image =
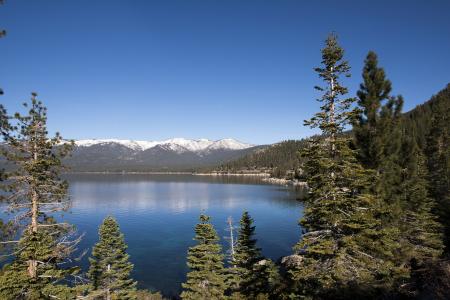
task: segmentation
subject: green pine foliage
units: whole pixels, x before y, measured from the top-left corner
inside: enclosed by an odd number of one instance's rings
[[[12,263],[5,266],[0,274],[0,299],[49,299],[57,297],[61,299],[68,299],[73,296],[73,292],[69,287],[62,285],[55,285],[60,282],[76,269],[61,269],[58,266],[63,260],[55,249],[58,247],[57,242],[51,235],[44,231],[36,232],[25,231],[17,247],[16,257]],[[37,260],[39,265],[36,276],[31,276],[31,271],[28,264],[30,260]]]
[[[238,275],[237,291],[241,294],[247,297],[255,297],[259,292],[255,284],[254,267],[262,258],[260,249],[256,245],[257,240],[254,238],[255,226],[253,226],[253,220],[247,211],[242,214],[240,222],[239,232],[232,263],[233,269]]]
[[[197,244],[188,250],[187,264],[190,270],[188,274],[186,283],[182,284],[184,290],[181,294],[182,299],[204,300],[215,299],[225,299],[225,291],[226,287],[225,283],[226,277],[223,263],[224,257],[217,233],[210,221],[210,217],[203,214],[199,217],[200,223],[195,226],[195,240]]]
[[[129,260],[129,256],[126,252],[127,246],[124,240],[124,236],[121,232],[118,224],[113,217],[109,216],[104,220],[99,229],[99,242],[93,247],[92,256],[89,260],[90,266],[88,273],[93,289],[92,294],[105,299],[136,299],[135,293],[136,289],[135,287],[137,283],[131,278],[130,274],[133,268],[133,264]]]
[[[395,212],[400,212],[398,197],[400,193],[398,189],[401,178],[401,168],[399,164],[399,160],[401,144],[401,129],[400,125],[401,111],[403,104],[402,96],[396,97],[389,96],[392,89],[391,82],[387,79],[383,68],[378,67],[378,60],[377,56],[374,52],[370,51],[367,56],[363,70],[363,81],[357,93],[358,97],[359,113],[353,123],[354,140],[358,151],[358,157],[365,168],[376,170],[377,178],[374,188],[377,195],[382,197],[385,201],[391,205],[390,211]],[[392,216],[393,220],[398,216]]]
[[[252,266],[245,275],[242,281],[241,286],[242,291],[240,293],[243,299],[278,299],[279,295],[281,291],[281,277],[278,268],[272,260],[268,259],[261,259]]]
[[[2,198],[7,204],[7,210],[12,216],[13,223],[9,222],[7,232],[11,229],[23,229],[22,232],[8,232],[9,237],[16,236],[20,237],[18,241],[5,241],[6,244],[15,246],[9,256],[14,257],[11,263],[5,265],[0,276],[1,292],[5,297],[15,297],[27,299],[47,299],[54,296],[70,293],[70,289],[61,283],[78,272],[78,268],[62,268],[80,239],[71,240],[72,226],[66,223],[57,223],[51,214],[66,210],[70,205],[70,201],[67,196],[67,183],[59,177],[64,168],[61,161],[71,151],[71,143],[62,144],[62,137],[58,134],[50,139],[46,128],[47,118],[46,107],[36,99],[37,94],[33,93],[30,104],[24,103],[29,112],[24,115],[17,113],[12,116],[7,115],[3,108],[1,130],[4,143],[1,154],[14,166],[14,170],[3,174],[8,180],[2,182]]]
[[[444,120],[448,117],[448,111],[450,104],[450,83],[445,88],[422,104],[417,106],[412,110],[404,114],[403,117],[405,123],[414,128],[416,135],[417,143],[420,149],[426,150],[430,134],[434,134],[437,136],[442,136],[443,131],[448,130],[448,123],[442,122]],[[435,119],[441,118],[443,119],[440,121]],[[428,156],[430,153],[424,153]]]
[[[424,155],[418,143],[422,140],[417,137],[417,131],[423,134],[423,130],[418,130],[415,122],[407,116],[400,115],[403,101],[402,97],[393,97],[389,95],[391,91],[391,82],[386,79],[384,70],[378,66],[378,59],[374,52],[368,53],[363,71],[363,81],[358,92],[359,115],[354,124],[353,130],[360,161],[367,168],[374,171],[376,175],[372,190],[375,196],[383,199],[384,213],[381,220],[384,228],[396,232],[398,236],[392,236],[393,240],[398,241],[399,248],[395,250],[395,261],[397,268],[405,270],[403,274],[399,274],[397,282],[400,292],[404,292],[405,282],[411,270],[411,265],[420,265],[430,259],[436,259],[442,252],[442,242],[439,225],[432,211],[435,206],[435,200],[430,198],[427,189],[428,185],[426,181],[427,173]]]
[[[379,217],[381,206],[380,200],[367,193],[372,179],[371,172],[366,171],[357,161],[355,152],[350,148],[351,138],[342,134],[345,127],[355,116],[355,111],[349,109],[356,99],[344,97],[348,91],[339,81],[341,76],[349,76],[349,65],[343,58],[344,51],[338,44],[336,36],[330,34],[322,51],[323,67],[314,69],[326,83],[326,87],[315,87],[324,94],[319,100],[322,104],[320,111],[304,124],[322,129],[323,139],[312,139],[302,154],[307,159],[304,165],[304,169],[310,189],[310,195],[305,204],[304,216],[301,223],[306,232],[295,248],[302,257],[302,263],[291,270],[292,279],[297,283],[295,293],[311,297],[326,297],[332,295],[338,298],[347,292],[357,294],[359,290],[369,296],[374,286],[387,284],[394,270],[391,260],[397,245],[391,237],[393,233],[383,228]]]
[[[255,231],[255,226],[253,226],[253,220],[246,210],[241,217],[239,230],[237,243],[235,249],[235,253],[233,261],[234,265],[240,268],[250,270],[253,265],[262,259],[261,253],[261,249],[256,246],[257,241],[254,237]]]
[[[413,259],[418,263],[422,263],[427,260],[438,258],[442,253],[443,246],[442,242],[441,227],[432,211],[435,207],[435,201],[428,195],[427,173],[425,157],[417,144],[413,128],[405,131],[403,138],[403,149],[401,159],[402,171],[401,186],[402,194],[401,192],[402,214],[399,223],[401,227],[401,235],[403,240],[401,251],[401,258],[409,260]]]
[[[432,113],[419,115],[423,118],[426,117],[430,123],[429,130],[424,130],[427,132],[426,137],[426,141],[424,149],[427,159],[429,190],[430,196],[437,201],[435,211],[444,228],[444,243],[446,247],[446,252],[450,254],[450,83],[446,88],[430,100],[427,106],[422,106],[423,110],[427,108]]]
[[[363,78],[364,82],[360,85],[360,89],[357,93],[358,97],[358,104],[360,108],[360,113],[354,125],[353,129],[355,136],[355,142],[358,147],[360,160],[365,167],[375,169],[379,167],[384,159],[383,154],[384,143],[382,131],[389,129],[384,127],[381,120],[380,112],[385,101],[389,100],[392,87],[390,81],[385,78],[385,73],[383,69],[378,67],[378,61],[377,56],[374,52],[370,51],[366,57],[365,64],[363,71]]]

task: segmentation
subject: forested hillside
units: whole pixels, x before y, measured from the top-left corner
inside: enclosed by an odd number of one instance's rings
[[[407,126],[413,126],[415,130],[418,144],[422,149],[425,149],[427,144],[427,138],[432,130],[433,129],[439,129],[440,135],[444,135],[444,131],[448,131],[450,124],[448,120],[450,105],[450,82],[446,87],[423,104],[419,105],[412,110],[404,114],[404,119]]]
[[[226,163],[219,166],[214,171],[235,173],[238,172],[253,172],[257,171],[262,172],[270,172],[273,177],[284,177],[288,173],[292,175],[300,166],[300,157],[298,152],[305,144],[306,140],[288,140],[259,149],[240,158]]]

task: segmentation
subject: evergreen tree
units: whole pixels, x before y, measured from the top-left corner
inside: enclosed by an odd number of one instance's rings
[[[446,252],[450,254],[450,83],[446,88],[433,99],[440,101],[435,101],[432,111],[431,124],[428,136],[426,142],[425,153],[427,157],[428,176],[430,196],[436,200],[436,213],[439,217],[440,221],[444,227],[444,243],[446,247]]]
[[[364,82],[360,85],[360,89],[357,93],[360,112],[356,121],[353,129],[355,136],[355,141],[359,149],[359,156],[363,166],[373,169],[377,169],[383,160],[383,147],[384,143],[381,131],[380,112],[383,105],[383,101],[388,101],[390,96],[391,89],[391,82],[385,78],[385,73],[383,69],[378,67],[378,62],[377,55],[371,50],[366,57],[365,64],[363,71],[363,78]]]
[[[256,285],[257,283],[258,277],[255,271],[255,266],[262,258],[260,251],[261,250],[255,246],[257,241],[254,237],[255,226],[253,226],[253,220],[247,211],[243,213],[240,221],[240,225],[237,243],[236,243],[234,259],[232,263],[234,270],[237,274],[238,279],[237,286],[237,290],[242,296],[255,298],[259,292]]]
[[[395,252],[395,262],[398,267],[406,266],[403,276],[409,276],[410,266],[420,264],[429,259],[433,259],[440,255],[442,248],[439,226],[431,210],[434,206],[434,201],[428,196],[426,179],[425,159],[417,143],[416,127],[401,115],[401,110],[403,101],[402,97],[390,97],[391,83],[385,77],[384,69],[378,67],[378,61],[375,53],[369,51],[363,71],[363,82],[358,93],[360,112],[354,125],[355,143],[359,152],[359,158],[364,166],[375,171],[376,177],[372,192],[384,201],[384,212],[382,216],[383,228],[398,228],[398,235],[392,238],[398,241],[399,248]]]
[[[6,173],[7,181],[2,182],[3,198],[8,204],[8,211],[13,214],[14,227],[23,228],[22,237],[17,241],[6,241],[2,243],[15,244],[14,252],[9,255],[15,255],[15,261],[5,266],[0,278],[3,295],[13,295],[20,290],[19,298],[36,299],[44,299],[54,296],[54,292],[62,292],[68,289],[58,283],[77,272],[77,268],[61,269],[62,262],[69,257],[80,239],[71,240],[67,237],[72,234],[72,226],[66,223],[56,223],[51,214],[66,210],[70,205],[70,200],[67,196],[67,182],[59,178],[60,174],[64,167],[60,161],[71,151],[72,143],[63,143],[61,136],[57,133],[54,138],[49,138],[46,128],[47,116],[45,106],[37,100],[34,92],[27,116],[17,113],[13,116],[7,116],[3,110],[2,132],[4,143],[2,150],[3,155],[14,167],[14,171]],[[28,103],[23,105],[28,108]]]
[[[355,143],[358,149],[358,156],[363,166],[376,171],[377,177],[374,187],[374,191],[386,201],[390,206],[389,211],[394,212],[401,213],[399,206],[398,197],[400,193],[398,189],[401,179],[401,168],[399,164],[399,157],[401,145],[401,129],[400,125],[401,111],[403,104],[403,100],[401,96],[397,97],[390,96],[391,88],[391,82],[387,79],[383,68],[378,67],[378,59],[376,54],[372,50],[367,55],[363,72],[363,82],[360,86],[360,90],[357,92],[359,109],[357,117],[353,123],[353,130],[355,138]],[[397,219],[398,215],[390,218]]]
[[[350,149],[351,138],[342,134],[345,127],[355,116],[355,111],[349,110],[355,98],[343,98],[348,90],[339,82],[340,76],[349,76],[349,65],[343,58],[343,49],[339,46],[335,35],[330,35],[322,52],[322,61],[323,67],[314,69],[326,83],[326,87],[315,87],[324,94],[319,100],[322,104],[321,111],[304,123],[313,128],[321,128],[324,139],[312,138],[309,145],[301,154],[307,158],[304,167],[310,189],[310,195],[305,204],[304,216],[301,223],[306,232],[295,248],[302,257],[302,263],[290,270],[293,279],[296,283],[296,293],[305,296],[324,298],[331,295],[335,298],[344,297],[343,294],[364,291],[365,297],[370,297],[371,287],[389,283],[393,270],[392,251],[398,247],[392,237],[395,233],[382,228],[380,218],[381,201],[367,193],[372,177],[370,172],[363,169],[356,159],[356,152]]]
[[[255,230],[255,226],[253,226],[253,220],[246,210],[241,217],[237,243],[235,249],[235,254],[233,263],[236,267],[249,270],[251,269],[253,265],[262,259],[261,253],[261,249],[256,247],[256,242],[258,241],[254,238]]]
[[[0,277],[0,299],[49,299],[53,298],[64,299],[68,299],[73,298],[73,292],[69,287],[61,285],[56,285],[53,283],[65,278],[70,270],[59,269],[58,264],[63,261],[55,250],[58,246],[56,241],[48,232],[42,231],[35,233],[25,231],[17,247],[18,248],[17,255],[13,262],[5,266],[2,271]],[[30,276],[32,271],[29,266],[29,260],[36,259],[39,265],[34,276]]]
[[[196,235],[194,239],[198,242],[195,246],[189,248],[187,260],[187,264],[191,271],[187,275],[187,282],[182,284],[184,290],[181,294],[182,299],[208,300],[211,299],[225,299],[225,270],[223,264],[224,257],[222,253],[222,246],[218,243],[219,239],[217,233],[210,221],[210,217],[202,214],[200,216],[200,223],[196,225],[195,230]]]
[[[124,236],[120,231],[119,225],[113,217],[108,216],[103,222],[99,229],[99,242],[93,247],[92,256],[89,260],[90,264],[88,275],[93,287],[93,295],[100,296],[104,299],[135,299],[134,295],[136,282],[129,276],[133,268],[133,264],[129,260],[129,256],[126,252],[127,246],[124,240]]]
[[[405,132],[403,136],[402,166],[401,200],[403,212],[400,219],[400,223],[402,236],[402,245],[400,255],[408,264],[413,258],[416,264],[420,264],[427,260],[436,258],[441,255],[443,246],[442,242],[441,229],[436,217],[432,212],[435,206],[435,201],[429,197],[427,187],[427,172],[425,158],[416,141],[415,132],[413,128],[404,127]]]

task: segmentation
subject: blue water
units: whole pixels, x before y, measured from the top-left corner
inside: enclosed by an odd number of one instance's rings
[[[65,220],[76,225],[79,232],[85,234],[79,250],[88,249],[88,253],[80,262],[86,271],[91,247],[98,239],[97,230],[103,219],[108,215],[112,215],[117,219],[124,234],[131,260],[134,264],[133,276],[139,287],[160,291],[168,297],[179,293],[187,271],[186,262],[187,248],[193,245],[194,227],[198,220],[199,214],[203,211],[212,217],[212,221],[222,240],[224,247],[228,247],[227,242],[223,237],[227,235],[226,220],[231,215],[237,226],[243,210],[247,210],[255,220],[257,238],[264,255],[274,260],[292,253],[292,247],[300,238],[300,228],[297,223],[302,211],[301,203],[295,199],[300,195],[291,188],[275,185],[262,184],[258,178],[221,178],[205,176],[179,175],[107,175],[70,175],[68,178],[70,185],[69,193],[73,202],[71,212],[64,215]]]

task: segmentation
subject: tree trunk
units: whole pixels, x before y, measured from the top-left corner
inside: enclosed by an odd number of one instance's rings
[[[38,194],[35,188],[34,187],[32,191],[31,202],[31,233],[33,234],[37,233],[38,229],[38,203],[39,199]],[[37,277],[37,261],[32,259],[28,261],[28,268],[29,276],[33,278]],[[36,142],[34,142],[33,152],[33,161],[37,161],[38,157],[37,152]]]

